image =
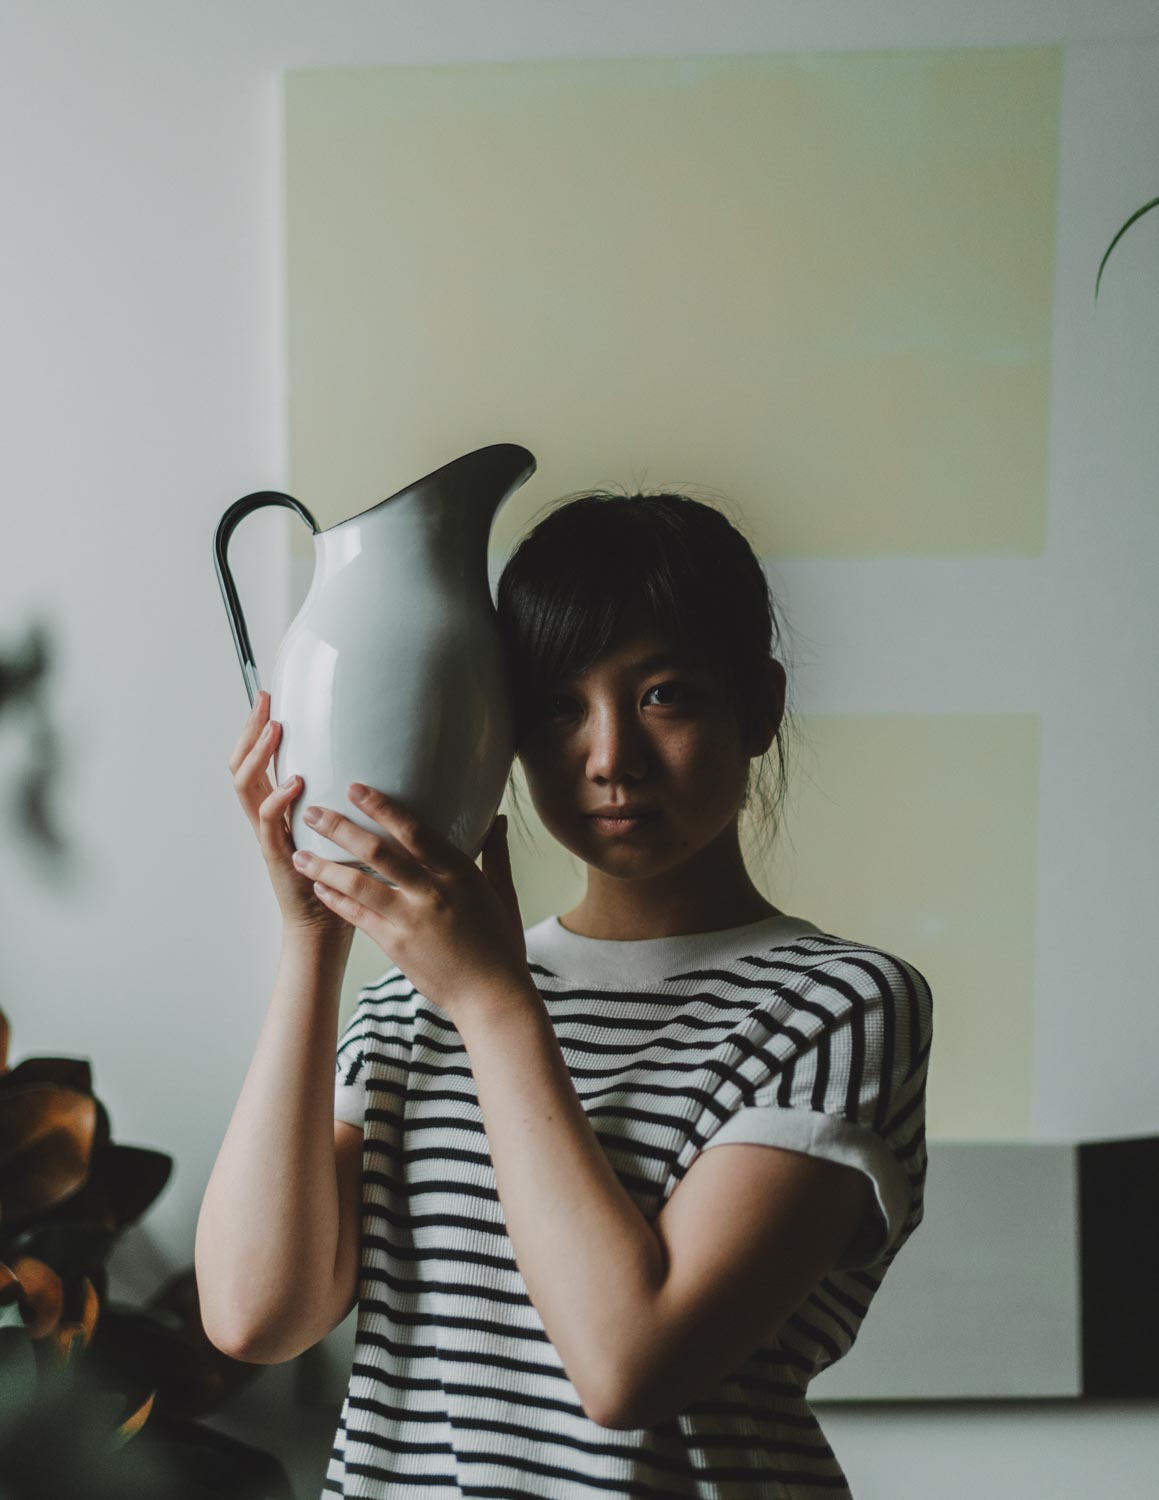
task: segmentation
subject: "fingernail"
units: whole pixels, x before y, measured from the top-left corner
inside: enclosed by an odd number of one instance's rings
[[[320,821],[321,815],[321,809],[311,806],[306,809],[303,814],[304,821],[312,825],[316,824]]]

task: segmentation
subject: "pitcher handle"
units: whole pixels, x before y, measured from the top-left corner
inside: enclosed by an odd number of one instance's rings
[[[313,534],[317,534],[319,528],[310,512],[294,498],[281,492],[263,491],[252,493],[235,501],[226,511],[217,527],[214,538],[214,557],[216,572],[228,615],[250,702],[252,708],[260,689],[260,680],[244,616],[227,558],[228,543],[235,528],[252,511],[267,505],[280,505],[290,508],[308,524]]]

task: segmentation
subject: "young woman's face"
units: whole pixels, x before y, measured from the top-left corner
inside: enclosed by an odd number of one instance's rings
[[[581,676],[554,684],[540,706],[540,718],[518,752],[533,802],[544,827],[571,852],[607,874],[627,878],[659,874],[685,862],[719,836],[737,817],[752,756],[766,747],[744,746],[733,710],[725,698],[719,675],[706,661],[674,655],[671,641],[654,627],[631,622],[606,654]],[[641,806],[648,814],[637,824],[606,823],[591,816],[599,808],[618,805]]]

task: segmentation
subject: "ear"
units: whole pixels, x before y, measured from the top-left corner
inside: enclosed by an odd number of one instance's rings
[[[759,729],[750,750],[750,756],[763,755],[770,747],[781,724],[784,714],[787,681],[785,669],[779,661],[770,657],[765,662],[766,680],[766,702],[759,720]]]

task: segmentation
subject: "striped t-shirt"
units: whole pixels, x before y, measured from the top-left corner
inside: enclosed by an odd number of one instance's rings
[[[921,1219],[926,1165],[923,1102],[933,1012],[929,984],[910,963],[877,948],[822,932],[806,920],[779,914],[730,930],[637,941],[598,940],[571,933],[553,916],[525,930],[528,961],[586,1113],[617,1175],[648,1221],[653,1221],[701,1149],[728,1142],[767,1143],[850,1165],[870,1176],[874,1208],[839,1263],[770,1339],[729,1376],[669,1420],[641,1430],[606,1428],[588,1417],[529,1296],[506,1229],[469,1059],[454,1023],[414,988],[396,966],[362,991],[337,1048],[336,1115],[364,1128],[361,1262],[355,1355],[322,1493],[387,1500],[449,1500],[464,1496],[564,1500],[616,1497],[838,1500],[850,1490],[806,1396],[811,1378],[846,1353],[891,1262]]]

